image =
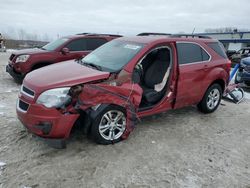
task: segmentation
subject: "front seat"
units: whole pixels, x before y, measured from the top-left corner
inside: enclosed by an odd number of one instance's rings
[[[143,99],[147,101],[146,102],[153,104],[159,101],[163,96],[165,92],[165,85],[164,88],[160,91],[158,92],[154,90],[155,85],[161,83],[166,72],[170,64],[170,53],[168,49],[160,49],[155,59],[147,69],[144,74],[144,83],[142,87],[143,89]]]

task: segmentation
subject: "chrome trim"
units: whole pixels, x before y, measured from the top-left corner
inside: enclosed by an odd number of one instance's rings
[[[22,85],[21,88],[21,93],[31,98],[34,98],[35,96],[35,92],[27,87],[25,85],[25,87],[33,92],[34,92],[34,96],[32,95],[31,95],[23,90],[24,85]]]
[[[29,105],[27,111],[24,110],[19,107],[19,101],[21,100],[19,98],[17,100],[16,108],[19,111],[23,113],[27,113],[28,110],[29,110],[30,104],[27,103]],[[23,102],[24,102],[24,101]],[[26,102],[25,103],[26,103]]]
[[[202,46],[198,43],[197,42],[183,41],[179,41],[175,42],[178,44],[178,43],[182,44],[180,43],[188,43],[195,44],[199,46],[208,54],[209,58],[208,60],[204,61],[200,61],[184,64],[179,64],[179,63],[178,61],[179,66],[182,66],[195,64],[209,62],[211,62],[212,57],[208,51]],[[178,54],[178,50],[177,48],[177,52]]]

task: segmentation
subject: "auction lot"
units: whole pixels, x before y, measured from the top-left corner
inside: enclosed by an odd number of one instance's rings
[[[10,53],[0,53],[1,76],[0,84],[0,163],[6,163],[0,167],[0,188],[30,187],[34,188],[39,187],[53,188],[58,187],[106,187],[110,188],[131,187],[203,187],[250,187],[250,99],[246,98],[243,102],[237,105],[223,100],[218,110],[214,113],[205,115],[197,111],[195,106],[173,111],[142,119],[128,139],[117,144],[105,146],[96,144],[85,136],[79,133],[73,133],[65,149],[60,150],[52,148],[40,140],[38,140],[26,131],[16,117],[15,109],[16,101],[20,85],[16,84],[13,80],[4,70]]]

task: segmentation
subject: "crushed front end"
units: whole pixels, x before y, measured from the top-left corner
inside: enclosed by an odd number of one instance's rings
[[[70,112],[70,110],[65,110],[65,106],[49,107],[44,105],[38,102],[39,98],[37,94],[29,88],[23,85],[20,92],[17,102],[16,110],[18,118],[27,129],[32,133],[38,136],[47,139],[54,140],[60,139],[64,140],[69,137],[70,131],[80,114],[76,113]],[[53,99],[48,99],[51,100]]]

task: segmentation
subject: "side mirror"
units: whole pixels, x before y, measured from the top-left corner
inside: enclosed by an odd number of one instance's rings
[[[70,52],[68,48],[64,48],[61,50],[62,54],[66,55],[67,54]]]

